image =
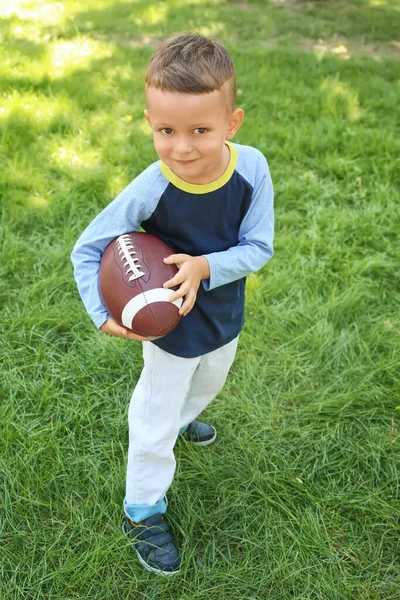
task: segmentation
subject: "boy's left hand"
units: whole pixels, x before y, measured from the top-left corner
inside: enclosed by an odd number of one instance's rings
[[[173,278],[164,283],[163,288],[171,288],[175,286],[180,285],[179,289],[174,292],[169,299],[171,303],[179,298],[186,297],[179,311],[180,315],[185,316],[190,312],[194,305],[197,296],[197,292],[202,279],[207,279],[210,275],[209,265],[207,259],[202,256],[193,257],[186,254],[174,254],[164,259],[164,264],[171,264],[175,263],[179,271]]]

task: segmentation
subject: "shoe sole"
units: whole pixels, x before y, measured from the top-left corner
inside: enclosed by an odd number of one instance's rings
[[[135,551],[137,555],[138,559],[141,564],[146,570],[154,573],[161,576],[172,576],[180,572],[180,568],[179,570],[171,571],[164,571],[157,569],[154,567],[152,567],[146,563],[137,550],[134,546],[130,545],[130,549]],[[122,530],[125,536],[129,537],[128,536],[127,532],[125,531],[124,522],[122,524]]]
[[[190,442],[188,443],[192,443],[198,446],[206,446],[212,444],[216,439],[217,435],[216,431],[214,435],[211,439],[205,441],[199,442]]]

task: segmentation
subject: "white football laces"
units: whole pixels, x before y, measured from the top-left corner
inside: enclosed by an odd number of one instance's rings
[[[124,264],[124,268],[128,267],[126,271],[127,276],[130,272],[129,282],[130,281],[137,279],[145,275],[145,273],[139,269],[142,268],[140,264],[137,264],[138,258],[133,257],[137,254],[128,234],[117,237],[117,242],[119,250],[119,254],[121,258],[121,261],[125,261]]]

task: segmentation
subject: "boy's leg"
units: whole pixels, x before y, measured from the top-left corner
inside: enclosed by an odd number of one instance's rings
[[[125,505],[125,511],[133,521],[140,522],[157,513],[164,513],[166,508],[164,497],[172,481],[175,470],[175,461],[173,450],[179,432],[181,411],[190,389],[192,379],[201,357],[190,359],[177,357],[162,350],[150,342],[143,342],[144,368],[132,396],[129,409],[129,442]]]
[[[229,343],[218,349],[200,357],[200,361],[193,376],[189,393],[182,409],[180,420],[180,427],[181,431],[198,416],[222,389],[235,357],[239,336]]]

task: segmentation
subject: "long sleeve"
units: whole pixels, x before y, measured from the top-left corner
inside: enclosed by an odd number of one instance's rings
[[[267,163],[263,155],[259,152],[255,183],[250,206],[240,226],[238,244],[224,251],[205,254],[210,266],[210,278],[203,281],[203,287],[208,291],[244,277],[260,269],[273,255],[274,220],[273,205],[273,187]]]
[[[152,165],[128,185],[90,224],[82,234],[76,243],[72,252],[71,257],[74,268],[74,274],[80,295],[90,317],[98,328],[108,319],[109,315],[101,300],[98,287],[98,275],[102,254],[109,243],[118,236],[128,232],[135,231],[140,227],[142,221],[148,218],[154,209],[165,185],[155,174],[159,174],[159,168],[155,169]]]

